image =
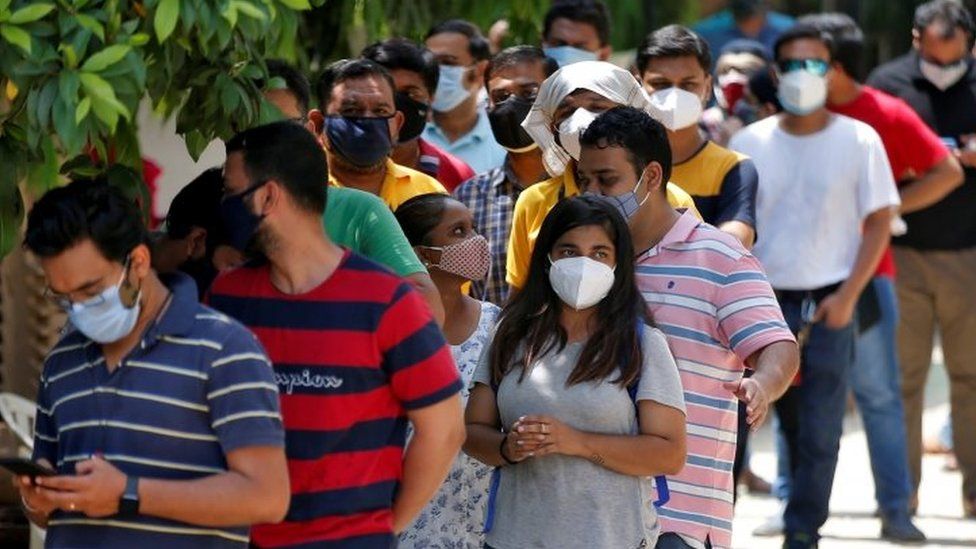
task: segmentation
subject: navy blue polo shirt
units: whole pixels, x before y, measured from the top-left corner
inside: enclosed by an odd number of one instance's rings
[[[236,321],[199,303],[195,286],[191,278],[180,274],[162,278],[174,297],[157,322],[149,327],[138,345],[111,374],[108,370],[100,346],[76,330],[65,335],[48,355],[43,370],[38,397],[34,459],[46,458],[63,474],[74,474],[76,463],[98,454],[128,475],[181,481],[227,472],[226,453],[245,447],[285,445],[278,395],[271,365],[255,336]],[[210,528],[147,516],[90,518],[83,514],[55,511],[50,518],[46,542],[48,547],[228,548],[247,547],[249,528]]]

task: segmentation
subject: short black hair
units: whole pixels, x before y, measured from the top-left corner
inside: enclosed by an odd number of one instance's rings
[[[431,95],[435,92],[439,77],[439,68],[433,53],[429,50],[408,39],[402,38],[391,38],[366,47],[360,55],[364,58],[373,61],[390,71],[398,69],[413,72],[420,75],[428,91]]]
[[[311,86],[307,77],[301,72],[293,66],[283,60],[274,59],[266,61],[269,77],[273,78],[278,77],[283,79],[287,90],[295,96],[300,111],[303,116],[307,115],[311,105]]]
[[[429,245],[429,238],[431,231],[439,225],[447,208],[449,201],[454,200],[450,195],[435,193],[415,196],[401,204],[394,213],[399,224],[411,246],[420,246]]]
[[[544,76],[547,78],[559,69],[558,63],[553,59],[546,56],[542,49],[536,46],[522,45],[509,47],[496,54],[491,60],[485,73],[485,82],[486,88],[492,73],[496,71],[525,63],[542,63]]]
[[[832,60],[837,62],[841,65],[848,76],[860,82],[865,78],[865,67],[863,66],[864,36],[862,31],[854,20],[847,14],[835,12],[804,15],[797,20],[798,24],[804,24],[812,26],[830,35],[833,43]]]
[[[395,96],[396,87],[393,79],[388,70],[381,65],[369,59],[344,59],[332,63],[323,70],[318,80],[317,91],[320,108],[324,111],[331,99],[331,95],[334,87],[346,81],[370,77],[379,78],[387,82],[391,91],[391,96]]]
[[[639,46],[636,61],[638,73],[642,74],[653,59],[691,56],[695,58],[706,74],[710,73],[712,61],[711,53],[708,44],[699,34],[684,26],[673,24],[661,28],[648,34]]]
[[[110,261],[124,263],[131,251],[139,245],[148,243],[148,233],[141,213],[135,202],[125,195],[123,191],[111,185],[104,178],[92,179],[79,179],[63,187],[54,188],[46,193],[35,203],[28,216],[24,246],[40,258],[48,258],[56,256],[73,247],[89,238],[102,255]]]
[[[171,202],[166,218],[166,235],[173,239],[186,238],[195,226],[207,230],[207,250],[213,250],[212,244],[221,243],[223,233],[220,212],[220,203],[223,196],[223,182],[222,169],[218,167],[206,170],[195,178],[178,192]]]
[[[671,149],[668,140],[667,132],[663,125],[642,110],[627,106],[622,106],[608,110],[597,117],[587,128],[580,137],[580,147],[590,147],[603,148],[616,146],[624,148],[628,152],[628,157],[638,176],[650,162],[660,163],[662,170],[662,190],[666,187],[666,182],[671,178],[672,166]]]
[[[610,27],[611,23],[609,10],[605,3],[599,0],[555,0],[546,14],[544,20],[542,38],[547,40],[553,24],[557,19],[565,19],[579,23],[590,24],[596,31],[602,47],[609,43]]]
[[[764,68],[755,71],[749,75],[748,82],[749,89],[756,98],[762,104],[772,104],[778,113],[783,110],[778,98],[777,89],[777,84],[773,79],[771,70]]]
[[[483,35],[480,30],[475,24],[465,20],[459,19],[451,19],[437,24],[429,30],[425,37],[426,40],[435,35],[446,33],[455,33],[463,35],[467,38],[469,43],[468,50],[475,62],[486,60],[490,59],[490,46],[488,41]]]
[[[834,58],[835,44],[830,34],[820,29],[813,25],[801,23],[797,23],[779,36],[774,43],[773,52],[775,60],[779,61],[781,48],[785,45],[796,40],[807,39],[812,39],[822,42],[829,51],[831,62]]]
[[[933,24],[939,23],[945,26],[942,38],[951,38],[955,32],[956,28],[960,28],[968,35],[968,45],[972,47],[976,32],[976,27],[971,13],[958,0],[932,0],[917,7],[914,16],[913,28],[920,33]]]
[[[305,127],[292,121],[279,121],[250,129],[235,135],[226,145],[227,156],[239,152],[243,153],[245,169],[253,184],[272,179],[278,181],[301,208],[321,216],[325,211],[328,181],[328,169],[325,155],[319,143]]]
[[[768,47],[762,43],[755,40],[740,38],[734,39],[725,44],[720,50],[719,57],[729,54],[734,54],[745,53],[753,55],[768,63],[771,56]]]
[[[729,0],[729,8],[733,16],[734,20],[738,21],[763,14],[769,9],[765,0]]]

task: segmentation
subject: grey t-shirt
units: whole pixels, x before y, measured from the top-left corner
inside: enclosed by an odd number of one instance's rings
[[[582,458],[559,455],[548,455],[503,467],[494,507],[494,524],[485,542],[497,549],[548,548],[654,548],[659,530],[652,502],[652,479],[618,474]],[[565,385],[577,362],[584,343],[570,343],[561,352],[551,352],[534,362],[521,384],[518,370],[509,373],[499,385],[496,396],[502,425],[511,426],[520,416],[532,414],[550,415],[579,430],[607,434],[638,434],[638,425],[635,406],[627,390],[609,381]],[[644,360],[636,400],[650,400],[685,411],[682,388],[676,365],[660,330],[645,327],[643,339]],[[490,386],[490,368],[484,352],[472,381]]]

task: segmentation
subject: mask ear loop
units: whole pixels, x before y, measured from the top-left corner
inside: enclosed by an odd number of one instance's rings
[[[649,188],[645,184],[645,189],[646,191],[645,196],[638,204],[638,208],[643,207],[644,205],[649,199],[651,192]],[[646,174],[646,168],[635,186],[633,191],[636,193],[637,190],[640,186],[643,181]]]

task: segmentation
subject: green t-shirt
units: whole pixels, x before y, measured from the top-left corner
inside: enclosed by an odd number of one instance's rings
[[[326,232],[335,243],[348,248],[388,268],[396,274],[402,277],[426,271],[413,250],[392,212],[380,198],[365,192],[348,188],[329,186],[327,204],[323,222]]]

